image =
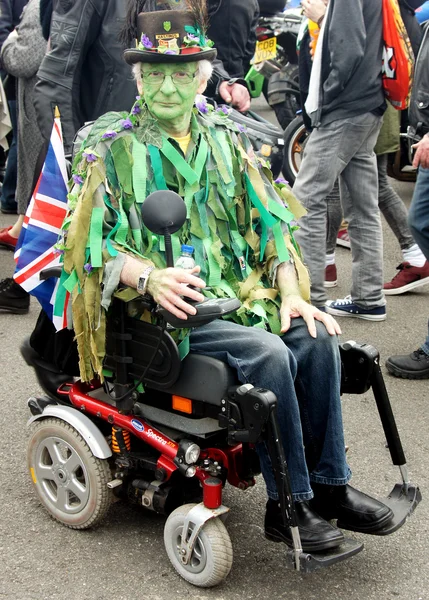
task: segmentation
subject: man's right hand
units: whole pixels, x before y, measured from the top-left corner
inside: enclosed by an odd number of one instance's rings
[[[203,301],[204,297],[197,289],[193,289],[188,286],[193,286],[200,289],[205,287],[205,282],[200,278],[196,276],[200,271],[200,267],[196,266],[192,270],[188,270],[177,268],[155,269],[150,273],[147,285],[147,291],[154,299],[157,303],[180,319],[187,319],[187,315],[195,315],[196,311],[195,307],[188,303],[183,297],[199,302]]]
[[[412,165],[415,168],[421,167],[425,169],[429,169],[429,137],[427,133],[420,141],[412,146],[415,152]]]

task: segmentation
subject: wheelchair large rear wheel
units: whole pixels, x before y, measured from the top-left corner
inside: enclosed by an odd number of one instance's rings
[[[35,423],[30,437],[27,452],[27,461],[34,486],[41,502],[54,519],[73,529],[86,529],[99,524],[106,514],[112,500],[112,496],[107,484],[111,479],[110,469],[107,461],[95,457],[81,435],[69,424],[57,418],[48,418]]]
[[[180,507],[171,513],[166,522],[164,530],[164,543],[169,559],[180,576],[194,585],[200,587],[212,587],[222,582],[228,574],[232,566],[233,554],[230,537],[225,526],[219,517],[208,520],[198,535],[189,563],[185,565],[182,561],[182,555],[180,551],[182,531],[186,517],[195,504],[188,504]]]

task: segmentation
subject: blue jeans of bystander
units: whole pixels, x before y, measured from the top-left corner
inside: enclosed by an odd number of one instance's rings
[[[420,167],[418,171],[417,179],[411,204],[408,216],[408,220],[412,235],[428,261],[429,259],[429,169],[424,169]],[[421,347],[429,356],[429,332],[425,342]]]

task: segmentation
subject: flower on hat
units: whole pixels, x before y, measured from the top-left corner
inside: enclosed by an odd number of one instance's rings
[[[89,275],[92,272],[93,268],[93,267],[90,263],[86,263],[83,268],[84,268],[84,269]]]
[[[128,130],[133,128],[133,124],[129,118],[125,118],[127,119],[121,121],[121,126],[124,128],[122,129]]]
[[[107,130],[102,136],[102,139],[111,139],[116,137],[117,136],[117,132],[111,130]]]
[[[151,49],[153,48],[153,44],[147,35],[143,34],[142,33],[140,45],[143,46],[143,49]]]

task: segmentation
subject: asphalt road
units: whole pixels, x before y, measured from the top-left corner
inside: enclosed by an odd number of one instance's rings
[[[365,550],[350,560],[310,575],[301,575],[287,569],[283,546],[266,542],[262,530],[265,498],[262,479],[251,491],[242,492],[227,486],[223,502],[232,508],[227,524],[234,548],[234,566],[225,583],[213,590],[200,590],[185,583],[171,567],[163,547],[163,518],[119,503],[114,504],[105,522],[98,530],[82,532],[70,530],[53,521],[37,501],[26,465],[27,421],[29,417],[26,399],[39,391],[33,371],[24,364],[19,352],[19,344],[31,331],[38,313],[38,303],[32,300],[29,315],[0,314],[0,397],[1,419],[0,451],[0,597],[9,600],[103,600],[109,597],[119,600],[166,600],[173,597],[212,600],[229,600],[277,598],[316,600],[429,600],[428,548],[429,542],[428,486],[429,452],[428,382],[396,379],[386,375],[386,383],[406,453],[412,481],[420,485],[424,498],[414,515],[400,531],[386,538],[351,534],[365,543]],[[399,471],[391,465],[372,396],[343,396],[344,422],[354,485],[382,499],[399,479]],[[412,351],[422,342],[427,332],[429,286],[405,295],[388,298],[388,317],[385,322],[372,323],[355,319],[341,319],[343,341],[351,339],[371,343],[379,349],[383,360],[392,354]],[[337,248],[339,285],[331,291],[331,298],[342,297],[349,293],[351,258],[349,250]],[[399,247],[391,231],[384,223],[385,278],[390,279],[401,259]],[[0,279],[13,273],[12,253],[0,249]],[[394,183],[406,204],[410,203],[413,185]],[[14,218],[0,215],[0,226],[11,224]]]

